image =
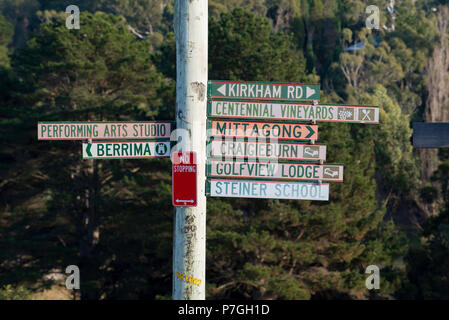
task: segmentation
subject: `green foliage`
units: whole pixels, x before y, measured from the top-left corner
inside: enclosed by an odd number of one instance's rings
[[[372,127],[340,124],[326,124],[320,128],[320,140],[328,144],[328,162],[345,163],[345,184],[332,184],[330,204],[315,204],[308,201],[251,200],[241,199],[226,200],[208,199],[208,279],[217,285],[210,287],[208,293],[213,298],[257,298],[296,299],[352,297],[364,294],[363,267],[375,262],[391,269],[387,286],[378,294],[385,297],[391,296],[404,273],[392,267],[394,259],[404,254],[407,246],[405,240],[391,222],[383,224],[382,220],[385,213],[385,208],[378,208],[375,198],[376,183],[374,177],[375,140]],[[210,30],[210,45],[211,77],[219,79],[232,79],[284,81],[305,81],[315,76],[305,74],[305,64],[295,65],[289,60],[279,63],[271,70],[272,51],[287,50],[284,45],[278,44],[271,49],[268,44],[275,42],[272,37],[284,38],[282,34],[272,36],[267,22],[236,9],[230,14],[222,14],[220,21],[212,20]],[[296,78],[291,78],[290,74],[295,74]],[[395,113],[387,108],[387,112]]]
[[[13,25],[7,21],[4,17],[0,11],[0,67],[4,66],[9,67],[8,47],[7,47],[10,43],[12,39],[13,33]]]
[[[398,291],[397,296],[403,299],[438,299],[447,300],[449,297],[448,292],[449,286],[447,265],[449,261],[447,252],[449,248],[449,216],[446,203],[446,209],[435,218],[430,218],[426,224],[423,235],[426,237],[422,243],[412,248],[408,253],[406,258],[407,264],[407,279],[403,284],[401,290]]]
[[[240,9],[236,9],[230,14],[222,14],[220,20],[211,19],[209,29],[210,37],[209,53],[211,69],[210,74],[211,79],[254,80],[272,81],[279,78],[285,81],[306,81],[317,80],[312,76],[305,76],[305,61],[301,53],[295,50],[291,44],[291,36],[280,34],[273,34],[268,20],[250,14]]]
[[[367,94],[365,100],[368,104],[381,106],[380,113],[380,121],[382,124],[377,131],[376,138],[376,158],[378,165],[378,169],[382,168],[380,173],[382,177],[383,181],[382,185],[390,186],[391,190],[398,192],[405,192],[413,188],[418,182],[416,161],[414,157],[410,139],[412,135],[412,130],[409,125],[410,120],[408,116],[402,113],[400,106],[389,97],[386,89],[380,85],[377,85],[372,96]]]
[[[0,13],[0,44],[1,46],[5,46],[9,44],[12,38],[13,34],[13,28],[12,24],[7,21],[4,16]]]
[[[30,291],[24,288],[16,287],[15,288],[10,285],[7,285],[0,288],[0,300],[32,300]]]
[[[410,249],[406,257],[407,265],[407,279],[403,284],[401,290],[398,291],[398,298],[415,299],[449,299],[449,284],[448,273],[449,255],[447,254],[449,249],[449,194],[448,190],[449,180],[449,161],[444,161],[439,165],[438,170],[434,172],[432,179],[440,188],[441,195],[444,201],[444,207],[438,215],[430,218],[425,222],[422,233],[422,238],[421,242]],[[431,190],[431,200],[435,199],[435,187],[426,187]]]
[[[83,272],[82,299],[97,299],[104,295],[109,298],[120,297],[125,298],[152,297],[170,282],[167,266],[160,270],[145,267],[150,260],[157,267],[156,260],[168,264],[170,255],[171,225],[169,161],[114,161],[103,163],[82,160],[78,143],[63,142],[44,146],[35,142],[35,122],[45,120],[113,120],[117,121],[165,119],[164,111],[174,107],[162,104],[166,84],[152,63],[148,42],[138,40],[120,23],[121,19],[104,13],[93,14],[81,13],[81,30],[70,30],[65,27],[65,21],[58,20],[42,25],[41,31],[13,56],[12,65],[16,73],[4,81],[12,88],[1,107],[3,129],[0,136],[3,148],[1,156],[10,163],[1,172],[7,185],[2,191],[1,216],[7,223],[1,226],[0,251],[0,283],[20,283],[27,280],[38,281],[48,270],[77,264]],[[26,171],[15,171],[21,167],[28,167]],[[24,185],[28,187],[26,192],[20,192]],[[14,135],[18,131],[24,134],[20,137]],[[147,207],[152,208],[149,216]]]
[[[429,204],[434,202],[438,197],[438,190],[434,187],[429,185],[424,187],[420,190],[420,195],[423,202]]]
[[[211,17],[217,18],[220,13],[233,11],[234,9],[239,8],[247,12],[252,12],[252,13],[260,16],[265,17],[267,13],[267,6],[265,3],[270,1],[260,0],[247,1],[243,0],[210,0],[209,3],[209,8],[211,8]]]
[[[101,7],[97,8],[106,12],[113,13],[124,16],[128,22],[135,28],[145,34],[152,34],[157,31],[160,30],[164,12],[164,9],[170,1],[164,0],[149,0],[145,1],[135,0],[113,0],[111,1],[103,1]]]
[[[385,1],[374,0],[369,3],[381,8],[381,29],[369,31],[365,26],[367,2],[356,0],[215,0],[209,2],[209,79],[322,83],[322,102],[378,105],[381,109],[380,125],[320,124],[320,141],[328,146],[327,162],[345,163],[345,181],[331,185],[330,202],[233,199],[208,199],[207,241],[207,298],[280,299],[447,298],[448,286],[447,277],[449,156],[441,152],[441,164],[430,185],[421,186],[417,162],[410,143],[410,121],[421,120],[427,93],[424,73],[437,40],[436,15],[423,1],[396,1],[395,29],[390,28],[392,21],[384,9]],[[128,1],[80,0],[76,3],[82,11],[80,31],[65,28],[65,3],[54,0],[0,0],[0,42],[0,69],[0,276],[0,298],[29,299],[29,291],[20,289],[30,283],[38,283],[49,270],[77,263],[82,268],[82,299],[169,299],[171,292],[172,215],[169,160],[89,161],[81,160],[79,143],[63,142],[42,143],[35,140],[36,121],[135,120],[174,119],[176,64],[176,46],[173,31],[173,0]],[[444,204],[440,214],[426,222],[421,244],[412,244],[405,258],[408,278],[404,281],[403,259],[409,244],[398,225],[398,216],[411,216],[419,194],[425,203]],[[366,291],[364,270],[370,263],[381,267],[381,290],[374,293]],[[362,49],[353,52],[344,50],[363,41]],[[137,41],[129,26],[146,39]],[[7,46],[15,48],[10,65]],[[31,31],[38,31],[29,42]]]
[[[158,91],[161,84],[161,78],[155,71],[151,63],[148,47],[145,42],[136,42],[134,37],[128,32],[124,26],[115,26],[121,19],[103,14],[92,15],[83,13],[81,21],[82,31],[66,29],[64,21],[59,20],[52,24],[43,24],[41,31],[41,36],[33,38],[13,59],[13,63],[25,81],[28,81],[37,87],[43,87],[39,92],[40,103],[58,112],[73,109],[87,109],[97,107],[94,112],[100,115],[103,108],[137,108],[141,111],[151,116],[148,98],[160,105]],[[150,89],[141,83],[154,82],[158,84]],[[116,32],[107,32],[108,28]],[[119,87],[120,91],[112,89]],[[137,72],[143,70],[148,72]]]
[[[12,45],[14,47],[19,47],[25,44],[25,43],[29,38],[30,32],[36,31],[39,27],[39,22],[35,14],[39,7],[39,2],[36,0],[0,0],[0,13],[2,13],[9,22],[13,24],[14,30],[14,35]]]
[[[449,188],[448,190],[449,182],[449,161],[443,161],[439,166],[437,171],[433,173],[432,180],[440,182],[441,186],[441,193],[443,200],[448,201],[449,201]]]

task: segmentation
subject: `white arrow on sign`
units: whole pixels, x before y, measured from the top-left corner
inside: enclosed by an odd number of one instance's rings
[[[179,203],[179,202],[184,203],[192,203],[195,201],[193,200],[182,200],[176,199],[176,202]]]
[[[222,95],[226,95],[226,84],[224,84],[224,85],[217,89],[217,91],[221,93]]]
[[[312,95],[315,94],[315,89],[314,89],[307,87],[306,90],[306,98],[308,98]]]

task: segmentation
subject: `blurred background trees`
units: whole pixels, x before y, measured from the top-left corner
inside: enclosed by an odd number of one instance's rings
[[[210,0],[209,5],[209,79],[279,81],[321,83],[323,102],[380,105],[381,125],[320,124],[320,141],[328,145],[328,162],[345,163],[345,182],[331,185],[329,202],[232,199],[208,199],[207,240],[207,297],[211,299],[228,298],[261,299],[447,298],[448,183],[447,154],[443,152],[412,150],[410,121],[448,121],[448,56],[447,1],[391,1],[329,0]],[[172,216],[170,160],[82,160],[80,142],[38,142],[35,135],[37,121],[134,120],[174,120],[176,63],[173,29],[173,0],[129,1],[79,0],[77,4],[82,12],[80,30],[65,29],[65,4],[52,0],[0,0],[0,289],[0,298],[22,298],[50,287],[54,283],[44,275],[63,271],[68,264],[79,264],[82,274],[81,299],[165,299],[171,297]],[[381,269],[381,291],[369,292],[365,287],[365,267],[376,263]],[[380,7],[380,30],[367,30],[365,7],[374,4]]]

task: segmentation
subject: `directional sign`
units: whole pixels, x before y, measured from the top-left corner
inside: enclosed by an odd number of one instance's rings
[[[197,171],[196,152],[177,152],[172,155],[172,202],[173,206],[193,207],[197,205]]]
[[[379,107],[373,106],[349,105],[312,105],[292,103],[237,101],[208,101],[208,117],[233,118],[264,119],[277,119],[301,121],[309,121],[314,120],[319,121],[360,123],[379,123]]]
[[[445,122],[433,123],[417,122],[413,122],[412,126],[413,128],[413,137],[412,135],[413,146],[416,148],[449,148],[449,123]]]
[[[206,186],[206,195],[216,197],[252,198],[282,199],[305,200],[310,200],[329,201],[329,184],[303,183],[282,182],[264,181],[229,180],[215,179],[208,179]]]
[[[133,158],[170,157],[170,142],[96,142],[94,143],[82,143],[83,159],[96,159]]]
[[[96,139],[153,139],[170,138],[172,122],[38,122],[38,140],[73,140]]]
[[[208,156],[213,157],[230,157],[254,159],[269,159],[292,160],[326,160],[326,145],[312,144],[284,143],[271,143],[255,142],[229,141],[218,138],[218,140],[213,139],[208,149]]]
[[[294,180],[332,181],[343,182],[343,165],[329,164],[301,164],[266,162],[250,162],[210,160],[207,166],[207,176],[212,177],[243,178],[283,179]]]
[[[213,80],[208,82],[208,98],[211,99],[241,99],[276,100],[299,101],[305,101],[320,100],[320,84],[306,84],[284,83],[247,82],[229,81],[219,81]]]
[[[232,121],[208,120],[208,132],[210,136],[232,137],[247,138],[259,138],[303,140],[318,140],[318,125],[312,125],[288,123],[249,122],[243,121]]]

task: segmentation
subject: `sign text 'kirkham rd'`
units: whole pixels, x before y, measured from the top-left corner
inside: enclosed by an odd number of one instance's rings
[[[320,84],[304,84],[282,83],[243,82],[233,81],[224,81],[210,80],[208,86],[208,98],[213,99],[211,100],[225,98],[229,99],[276,100],[301,101],[311,101],[320,99]]]

